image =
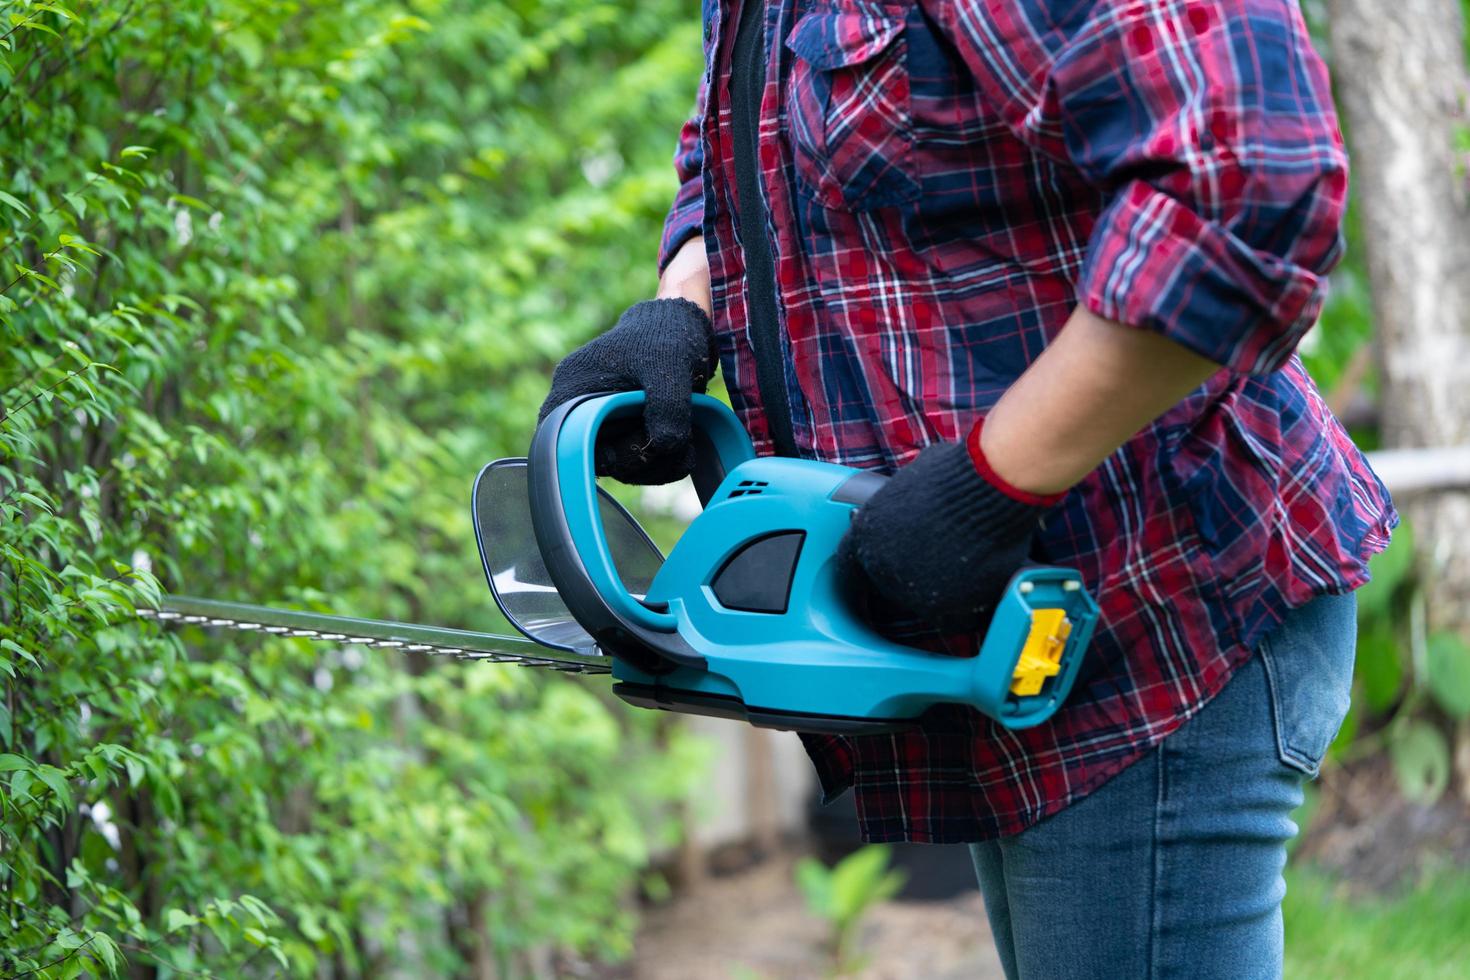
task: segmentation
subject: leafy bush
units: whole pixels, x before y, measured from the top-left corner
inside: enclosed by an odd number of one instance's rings
[[[657,227],[674,187],[669,158],[701,65],[695,11],[669,1],[378,0],[18,0],[0,7],[0,261],[0,932],[0,973],[60,976],[148,967],[224,974],[443,975],[472,968],[524,974],[559,948],[615,955],[628,949],[632,920],[621,900],[672,827],[661,803],[682,791],[691,747],[650,719],[611,710],[606,692],[578,681],[313,646],[299,640],[162,635],[132,618],[161,588],[478,628],[496,628],[468,528],[468,482],[483,461],[521,449],[554,359],[653,288]]]

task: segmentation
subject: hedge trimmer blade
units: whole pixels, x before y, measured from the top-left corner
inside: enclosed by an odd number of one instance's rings
[[[541,667],[568,673],[602,674],[611,672],[611,658],[601,654],[547,648],[517,636],[500,635],[421,625],[347,617],[182,596],[172,595],[163,598],[159,609],[139,609],[139,616],[170,625],[187,625],[245,631],[410,652],[453,657],[458,659]]]

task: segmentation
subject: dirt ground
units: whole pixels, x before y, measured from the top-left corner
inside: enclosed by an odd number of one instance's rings
[[[803,850],[795,847],[763,861],[712,875],[693,890],[680,889],[669,903],[645,909],[632,960],[614,967],[583,967],[565,975],[598,980],[814,980],[832,975],[824,950],[825,925],[808,911],[793,879],[793,865]],[[1293,860],[1333,873],[1357,892],[1388,894],[1420,872],[1438,866],[1470,867],[1470,807],[1452,793],[1430,808],[1409,803],[1397,794],[1387,763],[1378,760],[1365,765],[1333,768],[1318,785],[1320,804]],[[867,963],[855,976],[871,980],[999,980],[1003,977],[991,941],[979,893],[971,890],[957,898],[939,901],[890,901],[876,908],[867,918],[860,942]]]
[[[1470,868],[1470,803],[1455,785],[1432,807],[1409,802],[1399,793],[1389,761],[1376,757],[1360,765],[1330,767],[1317,784],[1319,800],[1310,831],[1303,839],[1293,859],[1327,870],[1349,884],[1353,891],[1368,894],[1390,893],[1422,872],[1439,867]]]
[[[646,911],[631,962],[593,975],[600,980],[814,980],[828,975],[829,963],[823,951],[824,924],[809,913],[793,879],[794,854],[782,854],[737,872],[708,879],[694,892],[682,892],[669,904]],[[999,980],[1003,977],[991,943],[980,895],[973,891],[957,899],[937,902],[887,902],[870,912],[860,941],[867,963],[855,976],[872,980]]]

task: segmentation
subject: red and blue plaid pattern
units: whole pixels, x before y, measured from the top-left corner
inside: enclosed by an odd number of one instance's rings
[[[1367,556],[1383,547],[1396,518],[1386,491],[1326,407],[1293,351],[1320,311],[1327,272],[1339,257],[1347,168],[1325,72],[1292,0],[767,0],[765,12],[768,74],[760,120],[760,168],[770,223],[763,229],[738,229],[727,84],[737,0],[705,0],[707,74],[675,159],[682,185],[666,224],[660,265],[692,234],[703,234],[711,267],[716,329],[730,398],[762,451],[771,449],[747,328],[741,234],[768,234],[775,257],[787,391],[797,445],[805,455],[850,465],[894,469],[931,442],[961,439],[1056,334],[1078,302],[1105,317],[1161,333],[1227,367],[1111,456],[1054,510],[1040,536],[1037,558],[1079,568],[1104,609],[1088,678],[1049,724],[1011,733],[964,709],[938,714],[919,733],[806,741],[829,795],[852,784],[867,840],[969,841],[1017,832],[1085,795],[1147,751],[1206,703],[1290,607],[1364,583]]]

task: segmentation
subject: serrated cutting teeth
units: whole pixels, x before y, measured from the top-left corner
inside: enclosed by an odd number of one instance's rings
[[[169,624],[190,625],[246,631],[325,642],[337,642],[380,649],[454,657],[461,660],[545,668],[564,673],[602,674],[611,672],[611,659],[595,651],[554,651],[548,655],[546,648],[517,637],[409,624],[351,618],[169,595],[158,609],[138,609],[137,616]]]

